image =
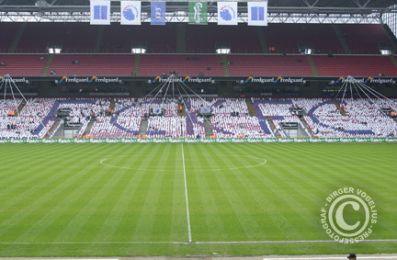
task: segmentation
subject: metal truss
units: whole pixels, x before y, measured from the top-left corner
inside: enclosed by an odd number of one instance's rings
[[[328,24],[377,24],[381,23],[381,13],[361,14],[326,14],[282,13],[269,13],[268,23],[305,23]],[[0,22],[90,22],[90,16],[89,12],[10,12],[0,12]],[[169,23],[188,23],[188,16],[186,11],[178,11],[176,12],[167,12],[166,17],[166,21]],[[111,21],[115,23],[120,22],[120,12],[113,12]],[[209,13],[208,19],[210,23],[217,23],[217,13]],[[146,12],[142,12],[142,23],[150,22],[150,13]],[[239,13],[239,23],[246,23],[248,19],[247,17],[247,13]]]
[[[279,4],[279,0],[269,1],[269,23],[300,23],[337,24],[341,23],[362,24],[377,24],[382,22],[382,15],[386,13],[397,13],[397,8],[392,6],[395,0],[351,0],[339,1],[317,0],[299,0],[283,1],[284,5]],[[25,4],[30,3],[30,5],[15,5],[13,0],[0,0],[0,22],[89,22],[89,7],[86,1],[68,0],[24,0]],[[166,22],[188,22],[187,8],[187,0],[167,0],[167,7]],[[245,3],[248,1],[262,1],[260,0],[233,0],[239,2],[239,22],[243,23],[247,21],[247,8]],[[216,1],[212,0],[205,0],[210,3],[208,7],[209,15],[209,23],[217,22],[217,16]],[[120,0],[112,0],[112,22],[116,23],[120,21],[120,9],[119,4]],[[150,0],[142,2],[142,22],[150,22]],[[64,3],[74,3],[74,5],[67,5]],[[338,6],[336,2],[340,2]]]

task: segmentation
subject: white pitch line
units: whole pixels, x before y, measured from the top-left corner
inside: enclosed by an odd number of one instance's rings
[[[114,244],[137,245],[145,244],[150,245],[187,245],[191,244],[200,245],[238,245],[269,244],[316,244],[339,243],[333,240],[268,240],[258,241],[196,241],[192,242],[182,241],[103,241],[81,242],[66,241],[62,242],[61,241],[45,242],[26,242],[28,241],[20,242],[0,242],[0,245],[96,245],[110,245]],[[364,240],[359,243],[397,243],[397,239],[374,239],[370,240]]]
[[[207,245],[205,244],[214,245],[218,244],[220,245],[225,244],[223,245],[234,244],[306,244],[315,244],[338,243],[337,241],[333,240],[259,240],[257,241],[195,241],[194,244],[198,244]],[[358,242],[361,243],[397,243],[397,239],[374,239],[370,240],[365,240]]]
[[[182,159],[183,165],[184,183],[185,200],[186,208],[187,223],[188,231],[188,242],[191,243],[192,241],[191,227],[190,220],[190,215],[189,202],[188,193],[187,182],[186,169],[184,151],[184,146],[182,142]]]
[[[311,257],[275,257],[263,258],[263,260],[338,260],[347,259],[347,257],[345,256],[315,256]],[[369,256],[359,256],[359,259],[369,259],[384,260],[388,259],[389,260],[397,260],[397,256],[387,255],[375,255],[371,256],[367,255]]]
[[[99,242],[101,241],[85,242],[77,242],[69,241],[61,242],[53,241],[51,242],[0,242],[0,245],[185,245],[189,244],[185,241],[105,241]]]

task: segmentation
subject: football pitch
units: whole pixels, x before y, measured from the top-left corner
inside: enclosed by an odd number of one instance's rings
[[[291,143],[285,144],[0,144],[0,256],[186,256],[316,254],[378,253],[397,253],[397,144],[381,143],[377,144],[363,143],[350,144],[334,143]],[[364,243],[352,244],[335,243],[324,231],[320,218],[321,210],[331,192],[344,187],[354,187],[363,190],[373,198],[378,212],[378,219],[369,238]],[[355,215],[352,209],[349,215]]]

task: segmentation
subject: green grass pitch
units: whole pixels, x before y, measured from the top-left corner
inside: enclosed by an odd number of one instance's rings
[[[227,255],[313,254],[380,253],[397,253],[397,144],[347,144],[335,143],[308,144],[4,144],[0,145],[0,256],[106,256],[163,255],[178,256]],[[328,194],[334,190],[346,186],[361,188],[373,197],[379,213],[378,221],[370,240],[395,240],[383,242],[379,241],[347,245],[330,242],[316,242],[330,239],[322,228],[320,221],[320,211]]]

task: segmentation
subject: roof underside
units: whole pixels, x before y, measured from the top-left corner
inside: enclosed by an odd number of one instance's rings
[[[373,10],[375,9],[381,12],[391,6],[396,4],[396,0],[269,0],[269,12],[278,12],[282,10],[294,10],[300,12],[318,12],[319,10],[328,10],[335,13],[338,10],[342,11],[343,9],[348,10],[353,13]],[[50,8],[58,7],[62,8],[73,7],[89,7],[89,0],[0,0],[0,11],[5,10],[9,11],[12,8],[32,8],[32,11],[37,8],[36,3],[41,2],[40,6]],[[183,2],[180,0],[170,0],[168,5],[177,7],[178,5],[185,8],[187,0]],[[246,2],[249,0],[237,0],[240,2]],[[117,6],[118,2],[114,0],[114,5]],[[213,3],[213,0],[208,1]]]

